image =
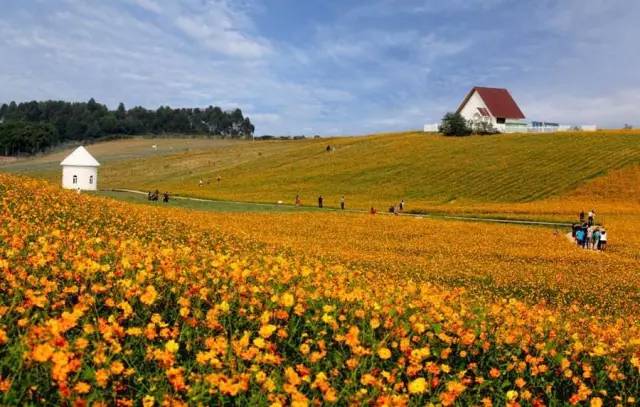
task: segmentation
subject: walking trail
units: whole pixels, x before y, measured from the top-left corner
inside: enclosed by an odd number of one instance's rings
[[[520,219],[506,219],[456,215],[434,214],[419,214],[401,213],[396,216],[401,216],[419,218],[430,218],[467,221],[498,223],[525,225],[551,227],[571,227],[572,223],[543,221]],[[288,204],[282,204],[260,203],[241,201],[227,201],[172,195],[172,199],[193,201],[198,202],[205,202],[243,205],[246,206],[269,207],[280,207],[285,206],[294,207],[294,205]],[[107,189],[103,191],[131,193],[147,196],[147,192],[131,189],[116,188],[118,189]],[[323,210],[328,211],[348,212],[357,213],[370,213],[366,210],[356,209],[348,209],[342,210],[338,208],[325,207]],[[386,212],[378,212],[378,214],[394,216],[394,214]],[[568,237],[571,238],[570,232]]]

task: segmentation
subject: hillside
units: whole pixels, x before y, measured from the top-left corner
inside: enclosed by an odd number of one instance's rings
[[[345,194],[348,206],[365,208],[371,205],[383,208],[404,198],[414,208],[446,204],[455,205],[532,202],[569,193],[588,181],[617,169],[640,164],[639,134],[632,131],[591,133],[523,134],[453,138],[417,133],[386,134],[369,136],[293,141],[244,142],[181,139],[145,139],[118,141],[93,145],[88,148],[103,164],[100,170],[100,188],[124,187],[148,190],[157,188],[175,193],[218,199],[273,202],[279,200],[291,202],[299,192],[304,204],[314,204],[318,195],[322,193],[328,205],[336,206],[340,195]],[[0,170],[39,176],[57,182],[59,175],[58,162],[65,154],[56,154],[4,165]],[[200,179],[211,182],[203,187],[198,185]],[[327,144],[335,147],[333,152],[326,152]],[[157,143],[157,151],[150,147]]]

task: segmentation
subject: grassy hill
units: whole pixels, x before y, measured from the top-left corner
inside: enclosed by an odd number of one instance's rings
[[[139,139],[108,142],[89,146],[90,150],[102,164],[99,184],[101,188],[125,187],[147,190],[156,188],[182,194],[219,199],[273,202],[279,200],[292,202],[296,194],[301,194],[304,204],[313,204],[320,193],[329,205],[336,205],[340,195],[344,194],[351,207],[385,206],[405,198],[413,207],[444,204],[503,203],[518,203],[535,201],[571,192],[588,181],[617,169],[640,164],[640,134],[633,131],[590,133],[524,134],[451,138],[421,133],[406,133],[293,141],[266,141],[254,142],[184,139]],[[6,164],[0,170],[36,175],[57,182],[60,176],[59,162],[67,151]],[[200,179],[210,182],[203,187],[197,185]],[[327,144],[336,148],[333,152],[326,152]]]

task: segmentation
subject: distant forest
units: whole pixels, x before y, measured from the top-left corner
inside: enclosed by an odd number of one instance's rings
[[[253,135],[254,127],[249,118],[244,116],[241,110],[224,111],[218,107],[173,109],[167,106],[153,110],[137,107],[127,110],[122,102],[115,111],[109,110],[105,105],[98,103],[92,98],[88,102],[76,103],[61,101],[35,101],[17,104],[13,102],[0,106],[0,155],[6,156],[37,153],[62,143],[70,141],[89,141],[103,138],[107,136],[124,137],[130,135],[155,134],[196,134],[211,137],[245,138]]]

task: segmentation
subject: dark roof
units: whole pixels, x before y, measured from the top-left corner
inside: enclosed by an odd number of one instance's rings
[[[524,115],[512,97],[507,89],[501,88],[473,87],[469,92],[457,110],[459,113],[475,91],[477,91],[489,110],[492,116],[496,117],[514,119],[525,119]]]

